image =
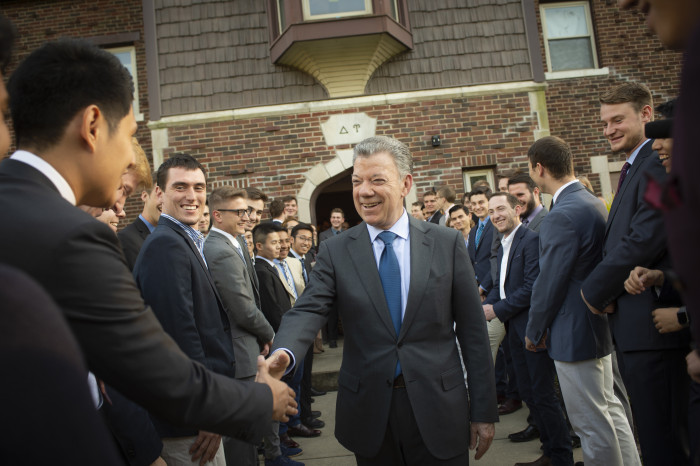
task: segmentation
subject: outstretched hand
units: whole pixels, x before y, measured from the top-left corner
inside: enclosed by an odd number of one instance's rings
[[[495,427],[493,423],[472,422],[470,427],[471,431],[471,435],[469,449],[472,450],[476,449],[475,459],[478,460],[484,455],[491,445],[495,432]]]
[[[266,384],[270,387],[273,397],[273,420],[284,422],[288,421],[290,416],[297,413],[297,404],[295,400],[295,392],[285,383],[279,380],[284,373],[286,368],[289,363],[289,355],[282,351],[277,351],[269,358],[266,361],[263,356],[258,356],[256,382]]]

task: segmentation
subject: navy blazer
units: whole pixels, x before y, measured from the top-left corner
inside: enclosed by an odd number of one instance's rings
[[[588,309],[580,295],[581,283],[601,260],[606,211],[605,206],[580,183],[576,182],[568,186],[560,193],[555,206],[543,220],[540,226],[540,274],[534,282],[526,334],[531,341],[538,343],[549,328],[550,333],[547,345],[550,356],[555,360],[568,362],[581,361],[606,356],[612,352],[612,343],[606,315],[594,315]]]
[[[162,215],[157,227],[141,248],[134,270],[134,275],[146,303],[151,306],[164,329],[190,358],[201,363],[214,372],[232,377],[236,374],[229,321],[214,282],[195,244],[179,226]],[[155,420],[155,424],[162,437],[171,437],[197,435],[197,430],[177,428]]]
[[[141,219],[137,217],[135,221],[130,224],[117,234],[125,257],[130,270],[133,271],[135,263],[141,248],[146,239],[149,235],[150,231],[145,223]]]
[[[539,273],[539,234],[521,225],[514,234],[509,255],[504,286],[507,299],[500,299],[500,282],[501,264],[503,256],[503,247],[498,250],[498,273],[492,289],[484,303],[493,305],[494,312],[501,322],[509,321],[511,326],[516,325],[521,335],[525,333],[527,323],[533,284]]]
[[[636,265],[652,269],[667,269],[670,262],[666,248],[667,240],[662,212],[647,205],[644,199],[647,184],[645,173],[649,174],[660,180],[665,179],[666,174],[656,151],[652,151],[653,140],[649,140],[640,150],[612,203],[606,226],[602,261],[582,284],[583,293],[589,303],[601,311],[610,303],[616,303],[616,311],[609,316],[610,326],[617,348],[623,351],[636,351],[687,347],[690,333],[686,330],[664,334],[659,333],[654,324],[652,312],[655,308],[665,307],[659,300],[655,291],[651,288],[638,295],[630,295],[624,291],[624,282]]]
[[[479,284],[488,294],[493,286],[493,281],[490,258],[491,258],[491,251],[495,229],[489,218],[484,227],[478,248],[475,248],[476,240],[475,240],[478,223],[469,231],[468,252]]]

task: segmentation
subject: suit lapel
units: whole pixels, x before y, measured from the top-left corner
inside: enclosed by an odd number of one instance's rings
[[[433,238],[427,235],[422,224],[409,216],[409,239],[411,271],[409,290],[404,316],[400,333],[399,340],[403,339],[419,310],[428,284],[433,254],[434,242]]]
[[[142,219],[137,217],[135,225],[136,228],[139,233],[140,237],[145,240],[148,236],[150,233],[150,231],[145,223],[141,220]]]
[[[651,147],[654,141],[649,139],[639,151],[624,180],[619,193],[616,193],[613,199],[606,224],[606,230],[605,235],[606,237],[622,198],[627,188],[630,184],[632,179],[635,175],[645,158],[650,155],[652,151]]]
[[[507,264],[506,276],[504,282],[504,289],[505,287],[505,283],[508,279],[510,275],[511,267],[513,259],[516,254],[517,249],[525,233],[525,229],[528,227],[521,226],[516,232],[512,243],[510,248],[509,253]],[[499,248],[499,256],[502,260],[502,248]]]
[[[354,266],[355,270],[363,289],[366,291],[380,319],[391,334],[396,335],[384,294],[380,279],[372,246],[366,224],[363,222],[359,227],[350,230],[347,234],[347,249],[350,259]],[[371,267],[367,267],[368,264],[376,265]]]

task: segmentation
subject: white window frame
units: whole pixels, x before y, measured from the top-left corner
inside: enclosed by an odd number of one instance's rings
[[[344,17],[368,15],[373,13],[372,4],[372,0],[364,0],[365,7],[364,11],[356,11],[341,13],[336,13],[317,15],[311,15],[310,10],[309,4],[309,0],[302,0],[303,21],[321,20],[339,18]]]
[[[131,69],[129,70],[132,77],[134,86],[133,107],[134,114],[136,121],[144,121],[144,116],[140,111],[139,97],[138,74],[135,47],[133,46],[126,46],[124,47],[108,47],[104,49],[114,55],[126,52],[130,54]]]
[[[549,74],[562,73],[566,73],[570,74],[599,68],[594,32],[589,3],[588,1],[569,1],[571,2],[548,3],[540,4],[540,15],[542,26],[543,41],[545,47],[547,66]],[[575,70],[565,70],[553,71],[551,61],[549,46],[549,40],[547,36],[546,11],[548,9],[567,7],[584,6],[585,18],[588,32],[588,36],[572,36],[569,38],[577,38],[588,37],[590,42],[593,61],[593,68],[583,68]],[[550,78],[557,78],[556,74]]]
[[[463,181],[465,190],[463,191],[466,193],[472,191],[472,184],[471,177],[477,177],[485,176],[486,180],[494,191],[495,183],[494,168],[479,168],[477,169],[463,169]]]

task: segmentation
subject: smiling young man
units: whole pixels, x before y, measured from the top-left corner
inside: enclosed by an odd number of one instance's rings
[[[581,284],[581,294],[592,313],[607,313],[625,386],[628,390],[645,465],[683,464],[688,462],[686,425],[689,380],[684,368],[689,339],[688,332],[657,333],[653,319],[653,310],[663,306],[654,290],[650,288],[637,295],[625,293],[624,283],[635,266],[651,269],[670,268],[670,257],[667,251],[667,238],[662,212],[651,207],[644,200],[648,174],[661,181],[666,177],[665,170],[653,148],[653,141],[644,136],[644,126],[653,117],[651,92],[641,84],[625,83],[610,90],[601,96],[600,118],[603,123],[604,134],[614,152],[624,151],[626,160],[621,172],[616,195],[612,203],[606,225],[602,260]]]
[[[291,310],[285,314],[274,342],[276,352],[270,360],[273,366],[276,355],[289,351],[297,362],[301,360],[333,307],[337,306],[345,331],[344,357],[339,376],[336,435],[341,444],[353,452],[359,465],[464,464],[468,463],[468,447],[475,448],[478,440],[477,459],[488,449],[494,432],[493,421],[497,419],[495,383],[484,319],[475,282],[464,278],[473,275],[462,236],[457,231],[409,218],[403,203],[413,184],[413,160],[407,146],[395,139],[379,136],[366,139],[354,148],[352,181],[354,205],[363,222],[344,233],[322,242],[310,282]],[[456,341],[460,344],[469,382],[466,387]]]
[[[488,200],[491,194],[491,190],[485,186],[480,186],[471,191],[469,198],[472,213],[476,215],[478,219],[477,223],[470,232],[469,237],[468,251],[475,273],[481,296],[484,297],[490,292],[493,282],[490,259],[491,257],[494,229],[488,214]]]
[[[332,208],[330,218],[331,227],[320,233],[319,240],[321,242],[341,233],[343,230],[342,226],[345,221],[344,213],[342,209],[338,208]]]

